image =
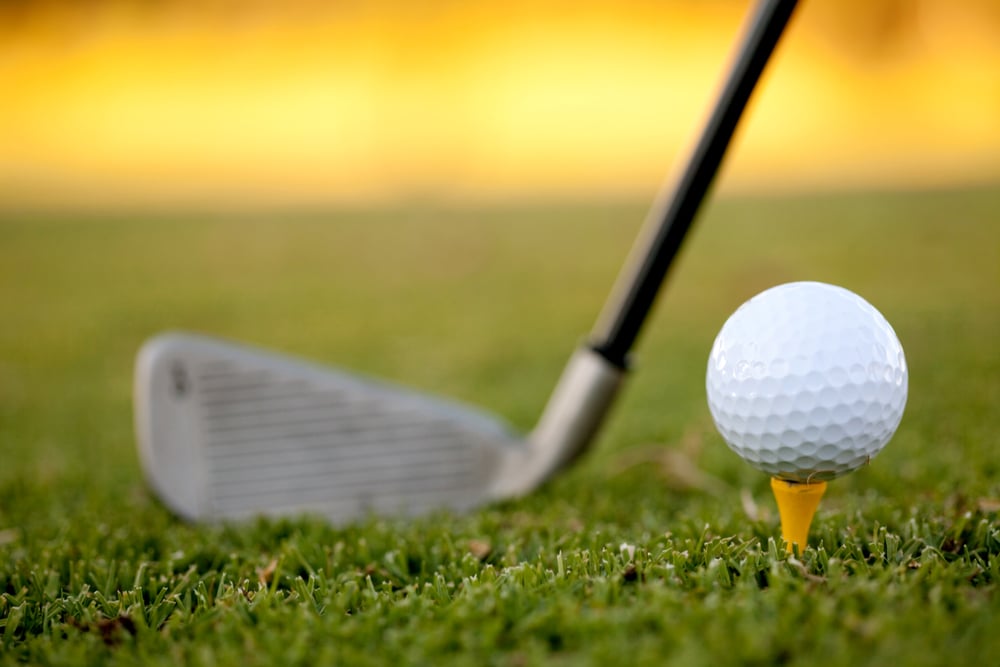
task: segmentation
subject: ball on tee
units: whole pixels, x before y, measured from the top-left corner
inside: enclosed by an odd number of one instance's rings
[[[774,477],[794,482],[812,482],[833,479],[861,467],[882,450],[899,425],[907,399],[908,375],[904,352],[895,333],[884,317],[863,298],[841,287],[815,282],[796,282],[770,288],[747,301],[727,320],[714,342],[709,359],[706,381],[709,407],[716,425],[728,445],[747,462]]]

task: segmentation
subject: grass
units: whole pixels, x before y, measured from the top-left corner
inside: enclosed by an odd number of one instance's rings
[[[569,352],[592,323],[645,212],[641,202],[464,208],[424,207],[289,215],[5,217],[0,221],[0,622],[0,664],[389,664],[468,665],[593,664],[961,664],[1000,654],[1000,459],[996,456],[1000,398],[1000,189],[966,191],[720,200],[706,210],[640,343],[636,373],[595,449],[573,470],[528,498],[460,516],[444,514],[410,522],[377,519],[336,529],[308,517],[237,525],[191,526],[174,519],[145,489],[134,451],[129,397],[133,354],[143,339],[162,328],[190,328],[246,340],[385,377],[487,407],[528,430]],[[804,554],[785,555],[766,478],[738,460],[715,433],[704,400],[704,366],[714,334],[736,305],[767,286],[795,279],[821,279],[855,289],[883,311],[903,341],[911,370],[909,405],[898,435],[870,467],[831,483]]]

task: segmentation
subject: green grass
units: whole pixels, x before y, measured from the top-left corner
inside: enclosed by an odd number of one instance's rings
[[[148,494],[134,452],[129,395],[133,355],[144,338],[163,328],[191,328],[253,342],[363,371],[486,407],[528,430],[569,353],[592,323],[644,214],[643,202],[334,212],[296,215],[6,217],[0,226],[0,663],[204,665],[323,664],[529,665],[534,664],[727,665],[979,664],[1000,653],[1000,439],[1000,190],[978,191],[722,200],[707,208],[639,345],[636,372],[594,450],[578,466],[534,495],[462,516],[444,514],[412,522],[377,520],[337,529],[310,518],[203,527],[178,522]],[[714,334],[734,307],[764,287],[795,279],[821,279],[855,289],[881,309],[901,337],[911,369],[909,405],[898,434],[870,467],[830,484],[805,553],[790,559],[782,550],[767,480],[732,454],[714,431],[704,400],[703,369]]]

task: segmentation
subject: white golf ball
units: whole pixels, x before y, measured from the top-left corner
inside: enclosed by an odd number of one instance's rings
[[[815,282],[796,282],[770,288],[747,301],[727,320],[714,342],[709,359],[706,381],[709,407],[717,427],[730,448],[755,467],[777,478],[799,482],[830,480],[862,467],[881,451],[899,425],[907,399],[908,375],[903,349],[892,327],[874,307],[857,295],[841,287]]]

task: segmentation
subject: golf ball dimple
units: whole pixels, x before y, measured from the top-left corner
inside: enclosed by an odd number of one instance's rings
[[[908,375],[904,352],[894,331],[882,315],[863,298],[843,288],[818,282],[795,282],[768,289],[747,301],[725,322],[711,349],[706,378],[708,404],[716,425],[729,447],[753,466],[773,476],[790,481],[804,482],[834,479],[864,465],[882,450],[899,425],[907,399]]]

